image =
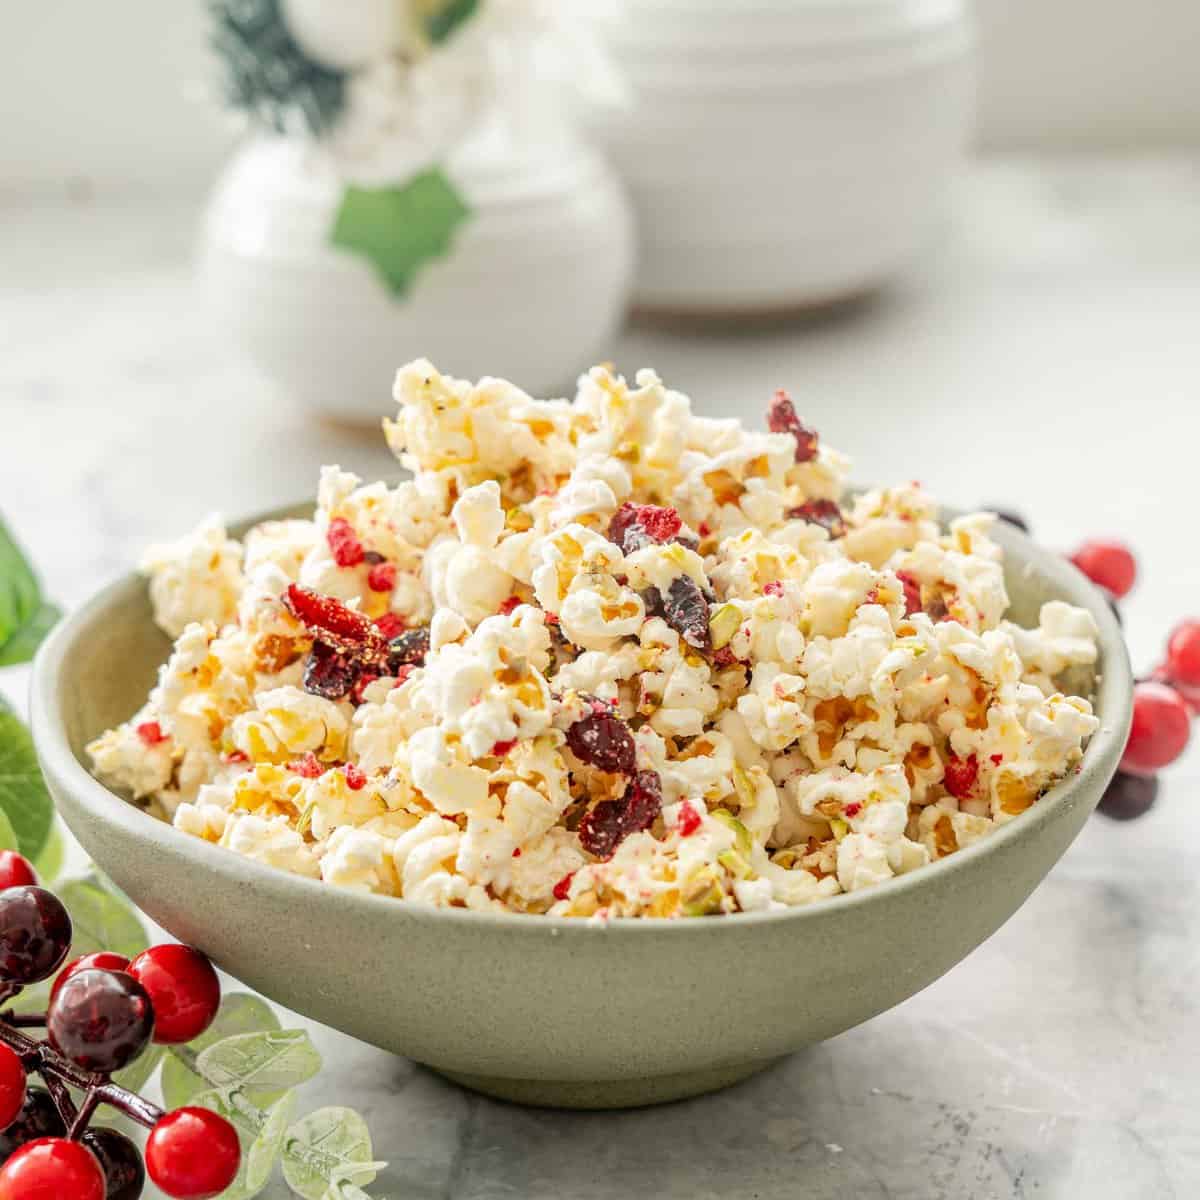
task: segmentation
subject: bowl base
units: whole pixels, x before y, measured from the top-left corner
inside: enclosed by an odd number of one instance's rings
[[[462,1086],[494,1098],[527,1106],[570,1109],[599,1110],[644,1107],[683,1099],[722,1089],[739,1082],[773,1065],[778,1059],[767,1059],[726,1067],[684,1072],[631,1080],[581,1081],[519,1079],[477,1075],[431,1068],[444,1077]]]

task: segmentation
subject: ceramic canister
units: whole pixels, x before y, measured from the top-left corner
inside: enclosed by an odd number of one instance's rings
[[[332,245],[330,235],[345,184],[313,145],[290,139],[257,139],[237,152],[215,187],[204,225],[201,273],[213,310],[235,344],[240,344],[286,395],[323,414],[350,421],[376,423],[391,407],[391,384],[398,365],[423,355],[448,374],[473,379],[489,374],[511,379],[533,393],[563,394],[578,372],[603,355],[624,311],[632,268],[633,236],[627,201],[610,167],[592,151],[573,139],[514,153],[510,145],[497,154],[476,143],[447,164],[447,172],[471,213],[454,235],[448,255],[421,268],[407,294],[395,295],[386,287],[369,261]]]
[[[598,27],[631,84],[632,100],[624,112],[602,122],[601,133],[630,190],[639,222],[642,247],[635,296],[642,307],[679,311],[748,312],[817,305],[866,291],[888,278],[921,246],[943,211],[952,180],[963,159],[973,116],[973,39],[963,0],[674,0],[614,0]]]

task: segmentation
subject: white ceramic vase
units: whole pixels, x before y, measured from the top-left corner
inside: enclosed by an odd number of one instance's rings
[[[869,290],[896,272],[922,243],[941,214],[955,173],[962,162],[973,118],[973,39],[964,0],[679,0],[616,0],[616,15],[600,24],[601,33],[629,76],[635,99],[626,113],[604,123],[601,133],[632,194],[642,241],[635,297],[641,306],[661,310],[745,313],[822,304]]]
[[[633,267],[633,227],[623,191],[607,164],[581,143],[568,141],[521,156],[472,148],[454,157],[445,170],[473,213],[456,233],[450,255],[423,267],[406,296],[391,295],[368,260],[330,245],[330,234],[345,184],[324,155],[296,140],[260,139],[248,142],[229,163],[212,195],[204,225],[201,267],[210,306],[227,332],[290,397],[324,415],[354,422],[375,422],[390,409],[391,384],[398,365],[421,355],[459,377],[504,376],[534,393],[561,394],[580,371],[604,354],[624,311]]]

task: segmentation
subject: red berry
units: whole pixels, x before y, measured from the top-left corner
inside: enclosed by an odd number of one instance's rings
[[[644,830],[651,826],[661,810],[662,802],[660,777],[655,771],[646,770],[637,772],[621,799],[600,801],[582,819],[578,830],[581,844],[589,853],[601,858],[610,858],[619,844],[630,834]]]
[[[798,463],[809,462],[816,458],[818,453],[818,434],[800,420],[790,397],[785,390],[777,390],[768,408],[767,421],[769,430],[774,433],[790,433],[795,441],[794,461]]]
[[[1173,630],[1168,641],[1166,669],[1172,680],[1193,687],[1200,687],[1200,619],[1192,618],[1182,622]]]
[[[338,567],[352,567],[361,564],[365,557],[364,547],[349,522],[343,518],[334,518],[329,523],[326,539]]]
[[[62,903],[54,894],[39,887],[27,885],[0,891],[0,980],[27,985],[46,979],[55,974],[65,959],[73,939],[73,929],[70,917]]]
[[[1151,774],[1168,765],[1181,755],[1189,740],[1191,728],[1191,715],[1187,702],[1172,688],[1156,681],[1144,681],[1134,687],[1133,720],[1121,765],[1121,770],[1137,774]]]
[[[1122,821],[1137,819],[1149,811],[1157,797],[1159,784],[1156,776],[1134,775],[1118,771],[1110,782],[1096,810],[1112,820]]]
[[[399,636],[406,629],[406,622],[399,614],[392,612],[387,612],[376,619],[375,624],[386,639],[390,641]]]
[[[50,1005],[46,1018],[47,1039],[53,1048],[87,1071],[106,1074],[121,1070],[139,1056],[149,1043],[154,1029],[154,1013],[150,998],[144,987],[128,974],[95,969],[78,971],[65,981]]]
[[[688,837],[696,833],[702,825],[702,817],[689,801],[687,799],[681,804],[677,820],[681,836]]]
[[[609,711],[595,709],[568,728],[566,736],[567,745],[575,756],[583,762],[608,772],[630,774],[634,771],[636,763],[636,745],[629,728],[621,718]]]
[[[1134,555],[1124,544],[1113,540],[1094,539],[1085,542],[1069,557],[1075,566],[1094,582],[1119,598],[1126,596],[1134,586],[1137,574],[1137,564]]]
[[[21,1112],[26,1098],[26,1073],[20,1057],[7,1045],[0,1044],[0,1129],[6,1128],[13,1123]]]
[[[29,1143],[17,1150],[0,1169],[0,1200],[105,1200],[106,1184],[104,1173],[96,1157],[82,1144],[61,1138],[44,1138]]]
[[[351,763],[345,766],[344,771],[347,786],[350,790],[355,791],[361,790],[367,783],[367,777],[357,765]]]
[[[83,956],[71,961],[61,969],[53,985],[50,996],[51,1002],[68,979],[82,970],[95,969],[121,973],[127,971],[130,959],[114,952],[102,951]]]
[[[398,569],[394,563],[382,562],[373,566],[368,573],[367,582],[370,589],[377,592],[390,593],[394,588]]]
[[[172,942],[152,947],[138,955],[129,966],[128,971],[149,993],[155,1012],[154,1040],[161,1044],[183,1044],[195,1039],[209,1027],[217,1015],[221,998],[220,981],[208,957],[190,947]]]
[[[309,751],[300,759],[288,764],[289,770],[305,778],[314,779],[323,774],[325,769],[313,752]]]
[[[37,885],[38,881],[34,868],[23,856],[12,850],[0,851],[0,890],[18,886]]]
[[[623,553],[630,554],[652,544],[663,544],[675,538],[682,528],[682,519],[674,508],[624,502],[613,516],[607,534],[608,539],[620,547]]]
[[[151,1180],[166,1194],[179,1200],[207,1200],[226,1190],[237,1175],[241,1154],[237,1132],[231,1124],[219,1115],[203,1108],[187,1107],[170,1112],[160,1119],[149,1136],[145,1150],[145,1164]]]
[[[975,786],[978,773],[978,762],[975,754],[965,758],[949,757],[945,765],[943,782],[947,792],[956,799],[961,800],[969,798]]]

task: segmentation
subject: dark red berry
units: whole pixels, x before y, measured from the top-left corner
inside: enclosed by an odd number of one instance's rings
[[[340,652],[328,644],[318,640],[314,644],[306,663],[303,678],[303,689],[311,694],[330,700],[340,700],[352,692],[361,675],[361,666],[354,656]]]
[[[375,623],[380,632],[386,640],[390,641],[401,634],[406,626],[406,622],[399,614],[392,612],[387,612],[376,619]]]
[[[139,1200],[144,1188],[145,1172],[140,1152],[131,1140],[115,1130],[103,1126],[84,1131],[80,1140],[96,1157],[104,1174],[106,1183],[106,1200]]]
[[[1149,811],[1157,799],[1159,785],[1157,775],[1135,775],[1118,771],[1110,782],[1096,810],[1110,819],[1124,821],[1139,818]]]
[[[1069,557],[1075,566],[1096,584],[1106,589],[1118,598],[1122,598],[1130,592],[1136,582],[1137,572],[1137,562],[1129,548],[1122,543],[1114,540],[1095,539],[1086,541]]]
[[[626,502],[615,513],[610,523],[607,536],[627,555],[653,544],[664,544],[677,537],[682,527],[682,521],[677,511],[673,508]]]
[[[168,735],[163,731],[158,721],[147,721],[139,724],[135,727],[135,731],[142,742],[148,746],[154,746],[167,740]]]
[[[625,795],[618,799],[600,801],[586,813],[579,826],[580,843],[586,851],[600,858],[609,858],[623,840],[631,834],[650,828],[662,807],[661,782],[656,772],[647,770],[638,772],[627,788]]]
[[[903,587],[906,611],[906,615],[910,616],[922,610],[922,601],[920,583],[908,572],[901,571],[896,573]]]
[[[80,1143],[60,1138],[43,1138],[28,1143],[13,1153],[0,1170],[0,1200],[105,1200],[106,1185],[103,1170],[93,1153]]]
[[[964,800],[970,797],[976,785],[979,766],[976,756],[972,755],[966,758],[961,758],[950,755],[945,764],[943,782],[947,792],[953,797],[959,800]]]
[[[165,1193],[176,1200],[209,1200],[228,1188],[237,1175],[241,1154],[237,1132],[229,1122],[217,1114],[202,1108],[187,1107],[168,1113],[157,1122],[148,1139],[145,1152],[145,1165],[151,1180]]]
[[[154,1040],[161,1044],[180,1044],[189,1042],[200,1036],[211,1024],[218,1012],[221,996],[219,978],[209,959],[199,951],[173,942],[152,947],[138,955],[129,966],[129,972],[143,987],[152,1001],[155,1017]]]
[[[365,555],[364,548],[353,528],[347,520],[339,517],[331,520],[328,527],[326,539],[337,565],[345,568],[357,566],[363,562]]]
[[[679,830],[681,837],[689,837],[695,834],[700,828],[702,824],[702,816],[688,800],[684,800],[680,807],[677,820]]]
[[[1176,760],[1186,748],[1191,733],[1191,713],[1185,700],[1171,687],[1157,681],[1143,681],[1134,687],[1132,726],[1121,763],[1122,770],[1136,774],[1152,774]]]
[[[1022,515],[1012,510],[994,505],[986,505],[983,510],[993,513],[999,520],[1016,528],[1028,534],[1031,528],[1027,519]]]
[[[0,851],[0,890],[18,886],[37,885],[38,881],[35,870],[26,858],[13,850]]]
[[[627,724],[606,705],[592,711],[570,726],[566,735],[567,746],[580,761],[607,772],[632,774],[636,765],[636,745]]]
[[[42,1088],[30,1087],[26,1091],[23,1105],[16,1119],[0,1132],[0,1163],[4,1162],[20,1147],[30,1142],[43,1138],[66,1136],[67,1131],[57,1107],[49,1093]]]
[[[810,462],[817,457],[819,440],[817,433],[808,427],[800,420],[790,397],[786,391],[777,390],[768,408],[767,419],[768,428],[771,432],[791,434],[795,441],[795,462],[800,463]]]
[[[390,593],[394,588],[398,569],[394,563],[382,562],[369,569],[367,580],[368,586],[371,590],[382,593]]]
[[[0,1128],[5,1128],[14,1122],[22,1111],[26,1098],[27,1091],[26,1087],[27,1081],[26,1072],[20,1057],[7,1045],[0,1043]]]
[[[155,1016],[150,997],[141,984],[129,974],[88,968],[75,974],[64,983],[50,1004],[46,1020],[48,1039],[53,1047],[85,1070],[101,1073],[116,1072],[132,1062],[145,1049],[153,1033]]]
[[[46,979],[55,973],[66,958],[73,936],[71,920],[65,908],[56,896],[42,888],[34,886],[19,886],[0,892],[0,980],[27,985]]]
[[[708,604],[695,581],[687,574],[673,580],[663,601],[663,617],[687,644],[698,650],[707,651],[711,648]]]
[[[794,519],[801,519],[809,523],[820,525],[828,531],[830,538],[835,539],[841,538],[846,534],[847,528],[843,513],[837,503],[829,499],[811,499],[798,506],[788,510],[787,517]]]
[[[1173,681],[1193,687],[1200,687],[1200,619],[1192,618],[1182,621],[1172,632],[1168,641],[1166,667],[1169,676]]]
[[[66,964],[59,972],[52,987],[50,998],[52,1000],[69,978],[83,970],[95,969],[119,972],[125,971],[129,965],[129,959],[115,952],[101,951],[79,957]]]
[[[420,627],[406,631],[395,638],[389,643],[387,661],[390,674],[397,674],[401,666],[419,667],[423,666],[430,649],[430,630],[426,627]]]

